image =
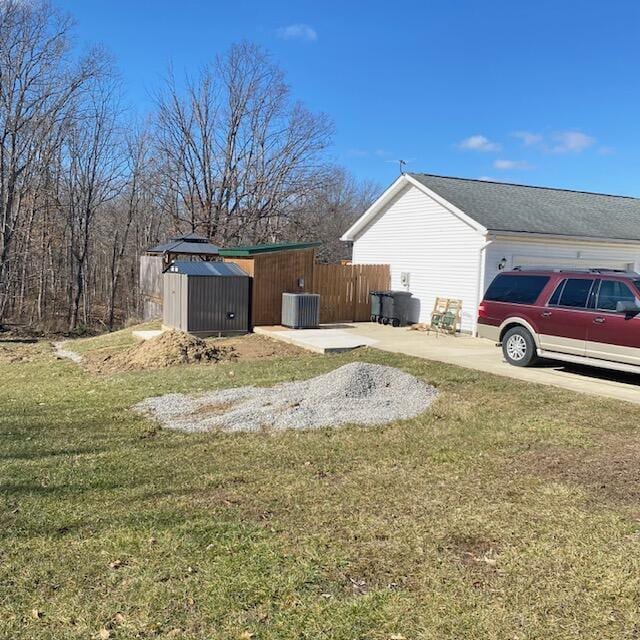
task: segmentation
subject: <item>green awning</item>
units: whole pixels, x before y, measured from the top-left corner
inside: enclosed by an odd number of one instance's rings
[[[230,248],[219,249],[219,255],[225,257],[250,257],[254,255],[275,252],[306,249],[320,246],[322,242],[300,242],[296,243],[284,243],[264,244],[249,246],[242,246]]]

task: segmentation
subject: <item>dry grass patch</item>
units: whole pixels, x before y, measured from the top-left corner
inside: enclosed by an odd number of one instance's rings
[[[34,349],[32,345],[24,345],[17,343],[13,343],[11,344],[0,344],[0,362],[9,363],[7,364],[31,362],[34,357]]]
[[[481,536],[470,534],[451,535],[445,548],[450,552],[460,565],[462,572],[470,581],[475,588],[491,588],[495,586],[495,580],[501,576],[503,572],[498,566],[498,561],[500,550],[499,545],[494,541],[490,541]]]
[[[584,447],[572,447],[540,446],[523,455],[515,465],[522,472],[544,478],[579,486],[587,490],[595,499],[617,505],[622,504],[632,505],[640,510],[640,437],[634,433],[613,434],[606,433],[595,436],[594,444]]]

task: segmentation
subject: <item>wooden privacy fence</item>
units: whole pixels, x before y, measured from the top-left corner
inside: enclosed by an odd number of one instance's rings
[[[375,290],[385,290],[390,288],[390,269],[388,264],[346,264],[316,264],[314,267],[313,292],[320,294],[320,323],[368,321],[370,317],[370,307],[369,292]]]
[[[252,279],[252,293],[251,316],[253,326],[276,325],[281,323],[282,292],[297,293],[309,292],[320,294],[320,323],[367,321],[370,317],[369,291],[379,289],[388,289],[390,285],[390,270],[388,264],[316,264],[313,249],[260,254],[250,257],[225,257],[224,261],[237,263]]]

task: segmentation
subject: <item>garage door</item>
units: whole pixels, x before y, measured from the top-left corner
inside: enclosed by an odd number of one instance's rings
[[[515,255],[513,258],[513,266],[536,266],[552,268],[578,268],[582,269],[597,268],[602,268],[626,270],[633,270],[633,264],[612,260],[573,258],[546,256],[519,256]]]

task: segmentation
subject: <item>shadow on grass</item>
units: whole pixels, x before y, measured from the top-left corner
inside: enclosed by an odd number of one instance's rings
[[[44,460],[51,457],[78,456],[105,453],[108,449],[105,447],[88,447],[86,448],[60,449],[49,449],[41,450],[35,449],[32,451],[23,451],[12,453],[8,452],[4,453],[0,453],[0,460],[13,461],[23,460],[28,461]]]
[[[585,365],[549,360],[542,360],[536,364],[535,368],[557,369],[559,371],[590,378],[597,380],[628,384],[640,387],[640,374],[625,372]]]

